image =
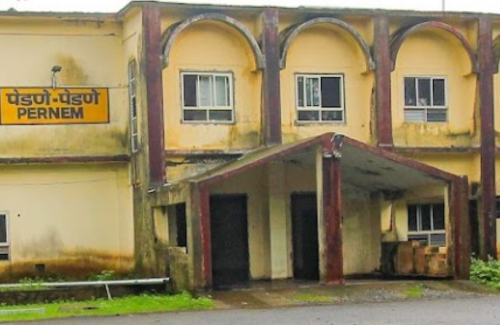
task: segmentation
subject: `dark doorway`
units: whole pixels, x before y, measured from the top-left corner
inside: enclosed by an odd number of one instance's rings
[[[211,234],[212,268],[213,284],[214,288],[221,288],[234,285],[247,283],[249,280],[249,259],[247,217],[247,195],[218,195],[210,197],[210,220]]]
[[[470,200],[469,203],[470,228],[470,232],[471,254],[477,257],[480,255],[479,231],[478,208],[478,200]]]
[[[317,203],[316,194],[309,193],[305,194],[292,194],[291,199],[293,250],[293,266],[294,278],[298,279],[319,280],[318,226],[317,209]]]

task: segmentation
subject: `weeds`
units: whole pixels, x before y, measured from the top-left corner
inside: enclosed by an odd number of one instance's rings
[[[478,283],[483,284],[496,289],[500,289],[500,262],[488,256],[488,260],[486,261],[473,257],[471,261],[470,278],[473,281]]]

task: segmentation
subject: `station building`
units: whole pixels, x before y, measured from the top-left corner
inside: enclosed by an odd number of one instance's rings
[[[357,275],[414,275],[468,278],[471,251],[484,258],[497,255],[497,175],[500,122],[494,113],[499,104],[498,64],[500,56],[500,16],[485,14],[318,8],[233,7],[136,1],[114,14],[0,12],[0,41],[4,58],[0,63],[0,271],[2,280],[50,274],[81,277],[104,270],[148,276],[170,276],[176,286],[188,288],[225,287],[257,280],[302,279],[337,284]]]

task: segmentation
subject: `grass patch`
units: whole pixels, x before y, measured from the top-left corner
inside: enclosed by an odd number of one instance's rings
[[[424,287],[421,285],[416,285],[411,287],[406,290],[406,297],[409,298],[421,298],[424,294]]]
[[[330,303],[334,302],[334,298],[332,297],[319,295],[307,294],[300,294],[296,296],[298,300],[309,303]]]
[[[11,306],[4,306],[0,307],[0,322],[22,320],[33,320],[79,316],[102,315],[118,315],[136,313],[190,310],[210,309],[213,308],[213,302],[207,298],[194,298],[189,292],[176,295],[147,295],[131,296],[120,298],[114,298],[113,300],[99,299],[81,302],[61,302],[45,304],[38,304]],[[19,309],[39,309],[45,307],[45,313],[28,312],[17,314],[5,315],[1,315],[1,311]]]

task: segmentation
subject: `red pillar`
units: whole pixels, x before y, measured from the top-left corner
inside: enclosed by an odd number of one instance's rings
[[[211,288],[212,284],[212,268],[211,245],[210,210],[210,196],[208,188],[202,184],[192,183],[190,188],[191,190],[191,218],[192,224],[190,234],[193,242],[191,254],[192,258],[194,278],[194,288]]]
[[[391,69],[392,65],[390,51],[390,39],[389,22],[388,17],[384,15],[380,15],[375,18],[374,43],[374,60],[376,65],[375,78],[375,102],[376,110],[375,123],[376,137],[378,146],[386,148],[393,148],[391,97]]]
[[[458,279],[468,279],[470,272],[470,255],[471,251],[469,214],[468,203],[468,177],[458,177],[449,184],[449,203],[452,234],[452,243],[453,251],[448,253],[452,255],[454,277]]]
[[[482,227],[483,238],[481,250],[482,259],[488,256],[497,257],[496,238],[496,195],[495,156],[496,148],[495,141],[493,93],[493,75],[495,67],[493,60],[492,24],[490,17],[482,16],[479,19],[478,43],[479,81],[479,103],[481,143],[481,147],[480,151],[481,157],[481,186],[482,190],[479,216],[479,223]]]
[[[147,4],[142,8],[143,39],[144,58],[142,63],[146,84],[147,120],[148,135],[149,171],[151,185],[156,186],[161,185],[165,182],[164,143],[163,101],[162,71],[163,67],[161,61],[161,18],[160,7],[152,4]]]
[[[323,214],[325,241],[324,251],[325,265],[326,269],[323,281],[329,284],[340,284],[344,282],[343,273],[343,251],[342,224],[341,189],[341,177],[340,160],[334,157],[323,158]]]
[[[266,67],[263,71],[263,98],[262,103],[263,125],[263,129],[262,133],[264,138],[265,145],[272,145],[282,143],[281,126],[281,107],[280,74],[280,41],[278,28],[279,26],[279,13],[277,8],[265,8],[263,12],[263,26],[262,45],[265,58]]]

